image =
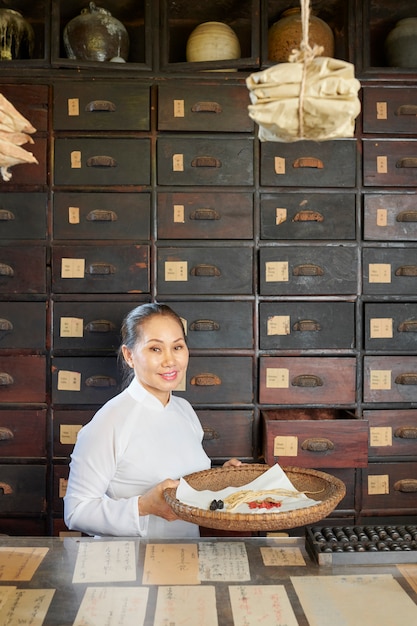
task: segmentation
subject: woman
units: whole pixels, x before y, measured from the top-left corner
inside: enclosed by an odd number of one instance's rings
[[[183,326],[180,318],[169,306],[157,304],[143,304],[129,313],[122,324],[122,344],[119,354],[132,379],[126,389],[105,404],[79,433],[71,458],[69,481],[64,501],[65,521],[68,527],[91,535],[112,536],[141,536],[150,538],[193,537],[199,534],[198,526],[178,519],[163,497],[164,489],[178,486],[180,476],[209,468],[210,461],[202,446],[203,430],[197,416],[188,401],[171,394],[185,376],[189,358]],[[237,459],[232,459],[224,465],[241,465]]]

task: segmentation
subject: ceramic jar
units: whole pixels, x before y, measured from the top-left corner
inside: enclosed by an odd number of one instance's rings
[[[113,17],[109,11],[101,7],[96,6],[94,2],[90,2],[87,8],[83,9],[80,15],[71,20],[64,28],[63,37],[65,50],[68,58],[89,61],[114,61],[123,62],[127,61],[129,52],[129,38],[126,28],[120,21]]]
[[[385,54],[388,65],[392,67],[413,68],[417,67],[417,17],[408,17],[398,21],[396,25],[389,33],[385,41]]]
[[[294,49],[299,49],[302,38],[302,32],[301,9],[297,7],[285,10],[280,19],[271,26],[268,32],[268,59],[277,62],[287,62],[290,55]],[[315,44],[323,47],[322,56],[330,57],[334,57],[334,36],[332,31],[328,24],[321,19],[315,16],[310,14],[309,25],[309,44],[312,48]]]
[[[221,22],[210,21],[198,25],[191,33],[187,41],[186,48],[186,58],[187,62],[209,61],[222,60],[239,59],[241,53],[239,40],[236,34],[232,28],[226,24]]]
[[[34,32],[32,27],[28,21],[24,18],[20,12],[12,9],[0,9],[0,60],[29,59],[33,57],[34,39]]]

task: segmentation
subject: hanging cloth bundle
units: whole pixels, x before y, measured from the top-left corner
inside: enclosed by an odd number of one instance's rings
[[[261,141],[274,141],[291,142],[304,139],[323,140],[352,137],[355,129],[355,120],[361,110],[358,95],[360,84],[354,77],[354,66],[342,60],[319,56],[323,50],[321,46],[310,46],[308,34],[310,11],[309,0],[301,0],[302,38],[299,49],[293,50],[288,63],[281,63],[249,76],[246,81],[250,94],[249,116],[260,126],[258,136]]]

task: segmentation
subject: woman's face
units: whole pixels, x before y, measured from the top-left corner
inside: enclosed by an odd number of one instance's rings
[[[178,322],[170,316],[154,315],[142,323],[138,340],[132,350],[123,345],[122,347],[123,355],[128,365],[134,369],[135,376],[145,389],[158,398],[165,406],[168,401],[170,392],[176,388],[182,380],[185,374],[189,358],[189,352],[183,336],[183,331]]]

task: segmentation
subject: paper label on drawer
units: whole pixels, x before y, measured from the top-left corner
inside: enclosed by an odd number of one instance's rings
[[[183,154],[174,154],[172,158],[172,164],[174,173],[175,172],[180,172],[184,171],[184,159]]]
[[[298,437],[294,436],[276,436],[274,439],[274,445],[273,452],[274,456],[291,456],[296,457],[298,453]]]
[[[286,368],[266,368],[266,388],[289,388],[289,370]]]
[[[79,424],[73,425],[67,425],[61,424],[59,432],[59,440],[61,444],[66,445],[75,445],[78,434],[82,427],[83,426]]]
[[[64,391],[81,391],[81,373],[72,371],[60,370],[58,373],[57,389]]]
[[[174,117],[177,118],[182,118],[185,116],[184,101],[183,99],[174,99],[173,103],[174,113]]]
[[[389,370],[370,370],[370,390],[391,390],[391,376],[392,372]]]
[[[79,99],[77,98],[69,98],[67,102],[68,106],[68,116],[79,116]]]
[[[389,475],[368,475],[368,495],[380,495],[389,494]]]
[[[270,316],[267,321],[267,336],[278,335],[287,335],[291,334],[290,323],[290,316]]]
[[[80,222],[80,211],[79,207],[69,207],[68,210],[68,220],[69,224],[79,224]]]
[[[66,337],[70,338],[73,337],[82,338],[84,329],[83,319],[80,318],[62,317],[60,319],[60,337]]]
[[[279,225],[287,220],[287,209],[285,208],[276,208],[275,211],[275,225]]]
[[[68,480],[69,479],[60,478],[59,481],[59,497],[62,498],[65,496],[67,490]]]
[[[185,221],[185,212],[184,205],[174,205],[173,210],[173,222],[176,223],[184,223]]]
[[[388,213],[387,209],[379,208],[376,213],[376,225],[379,227],[386,227],[388,222]]]
[[[392,446],[392,427],[370,427],[370,447],[388,447]]]
[[[265,278],[266,282],[289,282],[289,267],[288,262],[280,262],[265,262]]]
[[[386,120],[388,116],[387,111],[387,102],[377,102],[376,105],[376,114],[377,120]]]
[[[82,166],[82,160],[81,151],[72,151],[70,156],[71,166],[72,169],[80,169]]]
[[[185,261],[173,262],[175,261],[166,261],[165,264],[165,282],[182,281],[188,281],[188,263]]]
[[[369,263],[369,283],[391,283],[391,264],[373,263]]]
[[[386,156],[378,156],[377,159],[377,172],[380,174],[386,174],[388,171],[388,161]]]
[[[281,175],[285,174],[286,165],[285,160],[285,158],[281,157],[275,157],[274,161],[274,165],[275,173]]]
[[[85,274],[85,259],[63,258],[61,262],[61,278],[84,278]]]
[[[371,339],[376,338],[393,338],[393,322],[392,318],[372,318],[370,321],[370,335]]]

